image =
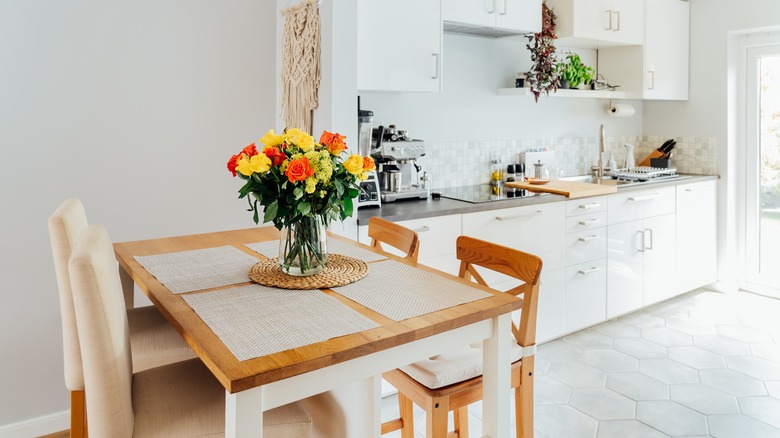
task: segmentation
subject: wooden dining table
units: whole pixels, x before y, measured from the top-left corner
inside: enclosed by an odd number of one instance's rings
[[[337,388],[361,379],[379,379],[382,373],[432,356],[477,342],[483,342],[484,380],[482,435],[495,438],[510,436],[510,382],[511,312],[521,308],[522,300],[377,250],[340,236],[329,234],[330,238],[385,255],[389,258],[454,281],[463,282],[490,294],[485,298],[399,321],[392,320],[329,289],[320,290],[376,323],[376,328],[242,361],[236,358],[222,341],[184,300],[184,294],[174,294],[136,260],[135,256],[146,256],[225,246],[232,246],[261,260],[266,258],[244,245],[279,239],[279,233],[273,226],[117,243],[114,247],[121,274],[132,279],[177,331],[224,387],[226,400],[225,431],[227,437],[262,437],[262,417],[261,412]],[[371,415],[370,430],[364,436],[379,437],[379,393],[377,389],[371,396],[376,401],[366,414]],[[194,294],[228,288],[222,287],[188,293]],[[448,294],[444,280],[441,294]],[[300,331],[311,330],[305,325],[300,325]],[[252,283],[247,276],[245,285]],[[369,276],[372,263],[368,262]]]

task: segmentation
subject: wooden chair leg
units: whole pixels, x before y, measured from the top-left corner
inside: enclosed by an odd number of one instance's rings
[[[412,400],[400,392],[398,394],[400,418],[402,422],[401,433],[402,438],[414,438],[414,428],[413,405]]]
[[[468,428],[468,404],[458,409],[453,409],[454,423],[455,433],[458,438],[468,438],[469,431]]]
[[[446,438],[447,436],[449,406],[449,402],[447,398],[435,398],[427,400],[428,406],[426,406],[426,438]]]
[[[534,356],[523,358],[523,364],[521,369],[520,386],[515,389],[516,417],[516,426],[517,438],[532,438],[534,435],[534,423],[533,419],[534,411],[533,397],[534,387]]]
[[[79,391],[70,391],[70,399],[71,407],[70,436],[72,438],[87,438],[86,417],[86,410],[85,393],[84,389]]]

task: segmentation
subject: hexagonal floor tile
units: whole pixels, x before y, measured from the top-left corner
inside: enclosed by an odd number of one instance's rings
[[[739,399],[739,405],[741,412],[763,422],[780,429],[780,400],[772,397],[745,397]]]
[[[607,377],[606,373],[588,365],[580,362],[564,362],[562,363],[553,363],[548,374],[548,376],[553,378],[573,388],[580,387],[597,387],[604,386]]]
[[[592,438],[595,436],[598,422],[593,418],[567,405],[552,405],[548,406],[536,406],[534,415],[535,429],[548,436],[553,437],[584,438]]]
[[[722,337],[718,335],[698,335],[693,337],[694,345],[717,354],[726,356],[749,355],[750,351],[748,345],[742,342]]]
[[[641,401],[637,403],[637,412],[636,419],[662,432],[672,436],[700,435],[708,433],[706,420],[705,416],[691,409],[672,401]]]
[[[571,344],[586,350],[589,349],[599,349],[610,348],[613,343],[613,338],[595,331],[585,330],[563,337],[562,340],[567,343]]]
[[[583,355],[583,350],[570,344],[557,340],[538,345],[538,355],[544,359],[551,362],[558,362],[579,361]]]
[[[691,336],[669,328],[663,327],[657,327],[659,328],[642,329],[641,336],[643,338],[664,346],[670,347],[683,346],[689,346],[694,344]]]
[[[582,362],[598,368],[606,372],[633,372],[638,370],[638,360],[621,352],[609,349],[610,350],[586,350],[583,356]]]
[[[669,384],[699,383],[699,375],[697,370],[669,359],[649,359],[645,360],[641,360],[639,364],[639,372],[662,382]]]
[[[689,313],[690,316],[698,320],[715,324],[734,324],[739,322],[738,318],[734,313],[733,309],[726,307],[728,306],[720,307],[714,306],[712,307],[700,307],[692,309]]]
[[[773,344],[751,344],[750,349],[753,355],[768,360],[778,363],[780,363],[780,345],[772,343]]]
[[[537,375],[534,381],[534,404],[537,405],[564,404],[568,403],[572,389],[560,382],[547,376],[539,376]]]
[[[608,376],[606,387],[613,390],[634,400],[664,400],[669,399],[669,385],[665,384],[643,374],[639,373],[613,373]]]
[[[671,385],[670,390],[671,399],[683,405],[693,409],[706,415],[721,414],[735,414],[740,412],[736,397],[716,390],[708,386],[696,382],[695,384]]]
[[[597,437],[602,438],[667,438],[668,436],[636,420],[612,420],[610,421],[599,421]]]
[[[746,327],[742,325],[720,325],[717,329],[719,334],[736,340],[748,343],[769,343],[773,341],[771,336],[766,332],[752,328]]]
[[[613,348],[638,359],[665,358],[667,355],[667,351],[665,347],[642,338],[616,338],[614,341]]]
[[[707,420],[708,421],[710,434],[714,437],[719,438],[746,437],[755,438],[780,438],[780,430],[744,415],[717,415],[709,416]]]
[[[552,363],[545,358],[537,354],[535,358],[535,374],[537,377],[546,375]]]
[[[608,321],[592,327],[591,330],[616,338],[630,338],[639,337],[641,329],[616,319],[614,320]]]
[[[758,357],[750,356],[734,356],[726,358],[728,368],[738,371],[761,380],[780,380],[780,366],[776,363]]]
[[[665,326],[665,320],[661,317],[640,311],[635,312],[618,318],[621,321],[639,328],[646,328],[661,327]]]
[[[599,420],[633,419],[635,412],[635,401],[606,388],[575,388],[572,392],[569,404],[575,408]]]
[[[767,381],[765,382],[764,382],[767,390],[770,396],[777,398],[780,398],[780,381]]]
[[[728,369],[714,369],[710,370],[699,370],[701,382],[716,389],[738,397],[755,396],[762,396],[767,394],[766,389],[762,381],[738,372]]]
[[[666,326],[681,332],[691,335],[712,335],[717,334],[717,330],[715,324],[708,323],[691,318],[666,318]]]
[[[697,347],[673,347],[668,349],[668,355],[670,359],[692,367],[698,369],[726,368],[726,362],[723,356],[707,351]]]

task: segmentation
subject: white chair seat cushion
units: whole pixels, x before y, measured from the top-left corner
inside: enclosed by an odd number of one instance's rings
[[[431,389],[435,389],[468,380],[481,375],[483,371],[483,354],[482,343],[478,342],[458,350],[437,355],[400,368],[405,373],[421,384]],[[522,358],[522,348],[511,338],[512,345],[510,355],[512,364]]]
[[[177,332],[154,306],[147,306],[129,309],[127,311],[133,366],[133,371],[138,372],[167,364],[195,358],[196,355]]]
[[[133,410],[135,414],[133,437],[223,437],[225,430],[225,390],[200,360],[194,359],[147,370],[133,375]],[[311,437],[312,425],[311,417],[303,402],[296,402],[264,412],[263,420],[263,436],[270,438],[292,438]]]

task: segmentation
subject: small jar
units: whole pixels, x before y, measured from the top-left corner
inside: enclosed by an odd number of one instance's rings
[[[494,158],[491,162],[491,185],[496,186],[503,186],[504,182],[505,174],[505,170],[500,158]]]
[[[510,164],[507,166],[506,175],[506,182],[514,182],[516,181],[516,177],[515,172],[516,172],[516,168],[514,164]]]

